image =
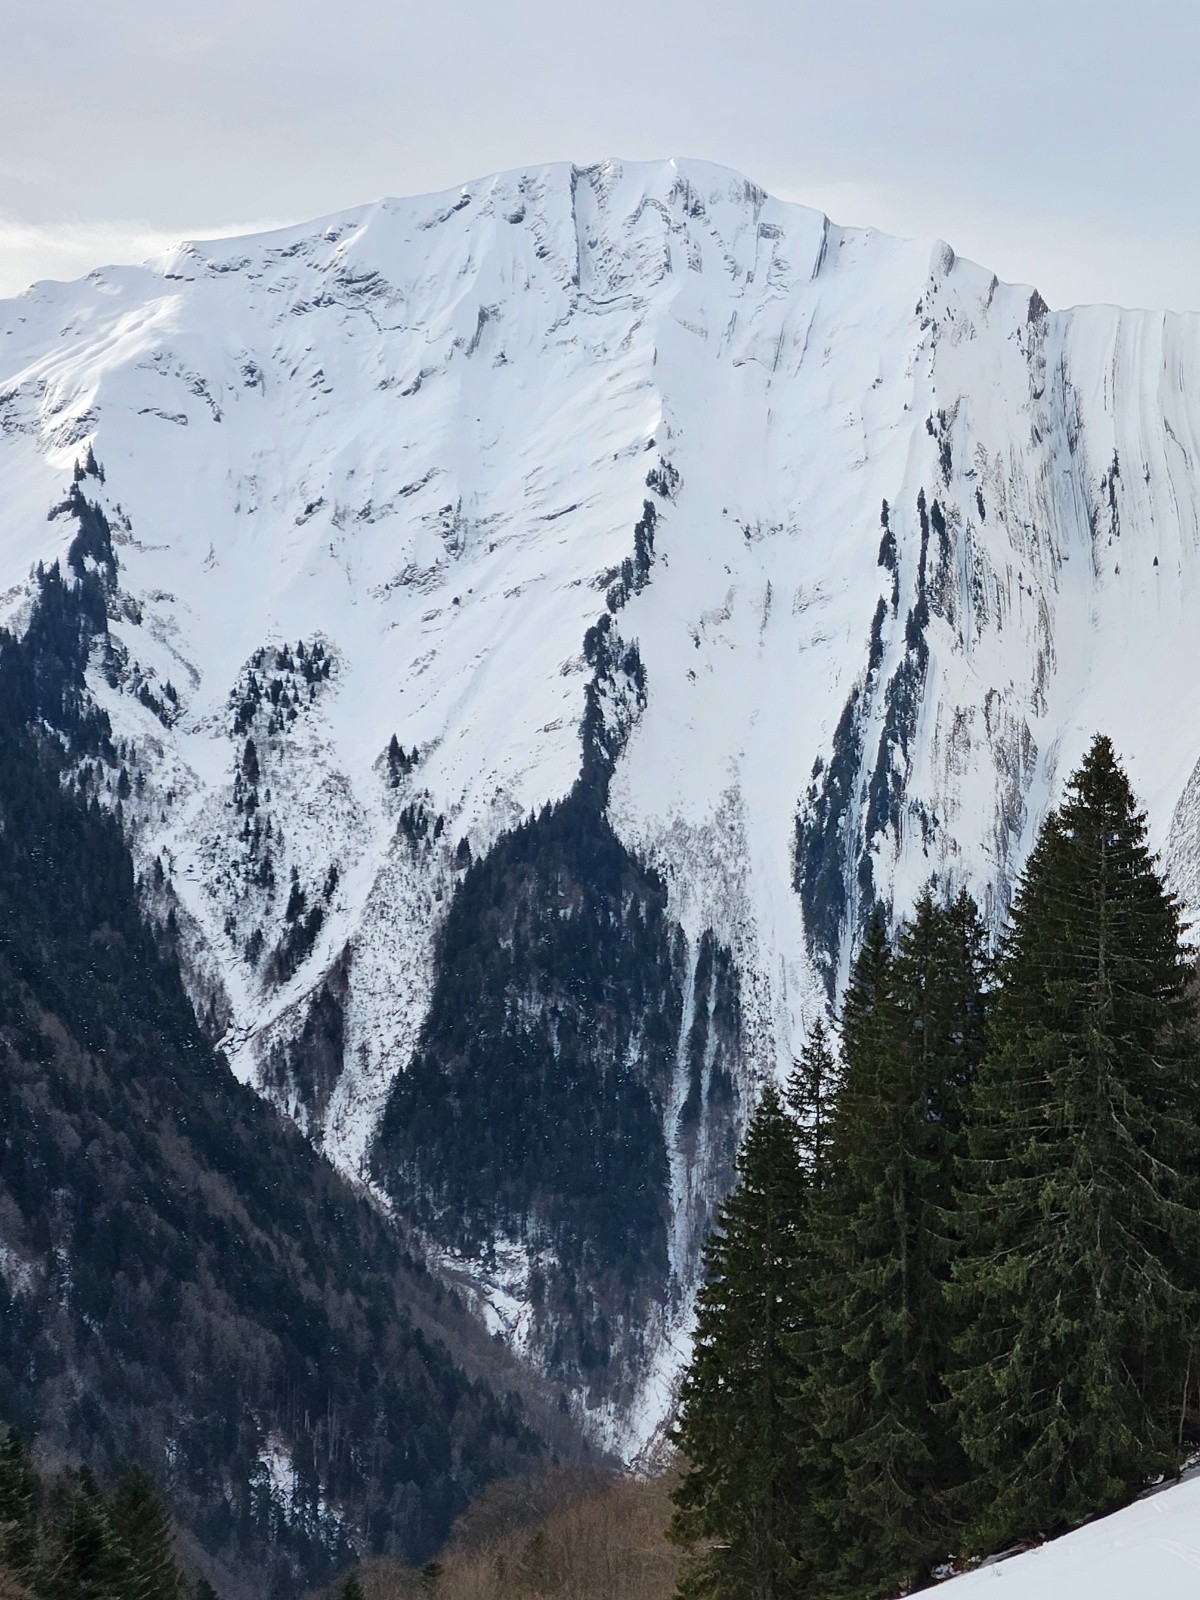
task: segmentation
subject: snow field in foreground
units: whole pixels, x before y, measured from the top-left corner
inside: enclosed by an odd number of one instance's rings
[[[1041,1546],[951,1580],[935,1592],[951,1600],[995,1593],[1009,1600],[1193,1600],[1200,1595],[1200,1477],[1193,1477]]]

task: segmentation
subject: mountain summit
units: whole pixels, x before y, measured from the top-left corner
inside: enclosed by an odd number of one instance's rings
[[[197,1016],[239,1076],[283,1109],[335,1163],[421,1229],[432,1255],[469,1285],[491,1327],[579,1396],[603,1441],[634,1451],[662,1416],[695,1285],[699,1247],[757,1083],[784,1067],[837,992],[871,906],[907,908],[924,882],[972,890],[996,926],[1037,823],[1098,725],[1126,752],[1178,890],[1200,908],[1199,318],[1099,308],[1061,312],[937,246],[841,227],[722,168],[683,162],[536,167],[254,238],[184,245],[153,267],[106,270],[0,304],[0,579],[9,626],[22,628],[38,563],[63,565],[90,517],[110,530],[112,560],[87,685],[112,726],[121,766],[81,774],[119,818],[136,856],[145,911],[174,942]]]

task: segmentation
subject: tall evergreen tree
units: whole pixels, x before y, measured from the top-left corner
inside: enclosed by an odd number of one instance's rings
[[[951,1380],[963,1443],[976,1479],[975,1536],[985,1546],[1073,1522],[1122,1499],[1178,1461],[1189,1399],[1189,1359],[1200,1253],[1196,1187],[1200,1070],[1178,910],[1147,847],[1145,822],[1108,740],[1099,736],[1042,831],[1017,889],[1006,945],[988,1059],[974,1097],[962,1208],[963,1255],[956,1267],[955,1299],[968,1319]]]
[[[143,1469],[133,1468],[122,1478],[112,1498],[111,1513],[114,1529],[130,1553],[130,1574],[127,1583],[128,1600],[182,1600],[183,1580],[173,1554],[170,1523],[152,1480]]]
[[[19,1435],[0,1424],[0,1570],[21,1582],[28,1582],[33,1572],[37,1548],[37,1531],[40,1490],[30,1457]]]
[[[705,1255],[705,1282],[699,1297],[693,1360],[684,1380],[675,1439],[689,1463],[676,1495],[671,1537],[688,1546],[713,1544],[686,1566],[680,1593],[730,1600],[779,1600],[793,1592],[796,1517],[804,1493],[791,1440],[787,1401],[792,1390],[793,1266],[803,1214],[803,1182],[794,1129],[773,1086],[768,1086],[750,1123],[737,1163],[738,1182],[720,1212]]]
[[[829,1162],[832,1130],[832,1115],[837,1085],[837,1065],[825,1023],[819,1018],[814,1024],[800,1055],[795,1061],[785,1090],[784,1105],[793,1122],[801,1166],[813,1190],[823,1187]]]
[[[935,988],[943,1011],[939,1036],[940,1065],[938,1071],[941,1092],[938,1110],[956,1136],[963,1134],[968,1107],[987,1049],[989,1017],[988,993],[993,979],[993,961],[989,950],[987,932],[974,899],[965,889],[945,907],[941,925],[941,971]],[[959,1153],[965,1148],[961,1137],[954,1147]]]
[[[125,1600],[133,1574],[130,1552],[116,1532],[109,1507],[88,1472],[63,1474],[54,1488],[48,1529],[49,1539],[37,1592],[47,1600]]]
[[[827,1575],[836,1566],[839,1533],[828,1512],[842,1493],[840,1475],[820,1426],[823,1414],[813,1401],[812,1380],[822,1358],[823,1331],[819,1293],[822,1274],[821,1224],[825,1190],[830,1178],[839,1069],[826,1026],[818,1019],[808,1037],[787,1084],[785,1103],[794,1125],[803,1183],[801,1226],[798,1230],[789,1288],[792,1310],[790,1341],[791,1367],[788,1405],[788,1447],[803,1489],[794,1516],[792,1570],[797,1594],[821,1593]]]
[[[960,1476],[960,1457],[944,1418],[945,1290],[949,1267],[949,1207],[964,1095],[982,1051],[983,931],[969,899],[943,909],[926,892],[891,952],[881,918],[872,920],[842,1010],[846,1072],[837,1101],[828,1184],[822,1195],[817,1231],[822,1257],[814,1296],[819,1332],[816,1359],[802,1386],[837,1472],[829,1479],[823,1509],[835,1558],[828,1592],[854,1596],[882,1595],[925,1580],[948,1549],[946,1498]]]

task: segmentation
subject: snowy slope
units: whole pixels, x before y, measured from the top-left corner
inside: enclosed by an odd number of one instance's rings
[[[949,1581],[936,1591],[950,1600],[975,1600],[976,1596],[1004,1595],[1005,1600],[1155,1600],[1190,1600],[1200,1589],[1200,1479],[1193,1477],[1040,1547]]]
[[[605,610],[647,499],[657,511],[649,579],[622,596],[615,621],[645,666],[645,704],[628,704],[607,814],[628,850],[661,873],[692,958],[706,929],[734,954],[746,1085],[785,1064],[847,965],[856,922],[876,894],[903,910],[925,879],[971,887],[996,921],[1037,822],[1096,727],[1123,751],[1180,889],[1200,909],[1200,486],[1200,319],[1102,308],[1050,314],[1032,290],[1003,285],[947,248],[843,229],[711,165],[610,163],[501,174],[440,197],[389,201],[278,234],[184,246],[156,266],[107,270],[0,305],[0,593],[18,625],[33,563],[61,556],[74,532],[70,516],[53,516],[89,446],[106,475],[81,484],[112,520],[120,575],[109,624],[120,661],[92,675],[136,780],[122,804],[154,905],[175,905],[192,992],[242,1075],[282,1102],[346,1171],[361,1175],[393,1079],[407,1064],[430,1003],[437,938],[461,872],[460,840],[478,857],[526,814],[568,793],[579,774],[588,629]],[[674,1227],[673,1290],[656,1337],[660,1360],[639,1429],[660,1411],[695,1270],[695,1220],[712,1201],[710,1169],[675,1137],[683,1079],[664,1105]],[[287,1066],[323,992],[339,1005],[333,1063],[316,1084]],[[497,1323],[520,1343],[528,1262],[485,1271]],[[291,933],[319,905],[310,945]]]

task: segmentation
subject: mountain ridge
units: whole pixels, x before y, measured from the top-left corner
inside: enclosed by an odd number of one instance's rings
[[[1063,313],[938,246],[845,228],[707,163],[608,164],[499,174],[436,197],[384,202],[263,237],[181,246],[160,269],[119,269],[0,305],[0,498],[11,513],[0,565],[7,615],[20,619],[31,565],[65,554],[66,522],[45,522],[76,474],[111,523],[120,575],[108,614],[118,665],[88,678],[140,778],[122,811],[152,914],[175,914],[192,1002],[235,1066],[356,1179],[390,1167],[377,1130],[422,1040],[449,1037],[430,1009],[444,972],[442,940],[473,864],[586,783],[588,741],[604,754],[599,813],[630,865],[661,882],[666,919],[641,1005],[620,1036],[662,1132],[626,1154],[654,1179],[667,1268],[639,1268],[636,1315],[553,1266],[570,1195],[528,1196],[465,1258],[457,1223],[431,1244],[474,1280],[489,1327],[576,1387],[601,1438],[632,1452],[661,1418],[686,1330],[701,1240],[756,1084],[785,1066],[843,979],[861,920],[877,898],[900,913],[925,881],[973,889],[994,929],[1037,823],[1096,724],[1126,753],[1184,899],[1200,904],[1195,808],[1197,646],[1190,627],[1200,516],[1195,486],[1200,318],[1088,308]],[[508,972],[470,964],[470,1005],[497,1018],[499,1052],[532,1052],[531,1126],[559,1070],[602,1165],[606,1070],[583,1045],[608,1002],[580,968],[547,996],[530,951]],[[572,846],[554,883],[493,870],[500,927],[543,931],[598,895],[598,859]],[[610,1360],[585,1373],[571,1364],[533,1300],[548,1267],[564,1307],[577,1289]],[[437,1150],[395,1181],[406,1203],[431,1183]],[[675,1034],[664,1054],[651,1035],[656,1014]]]

